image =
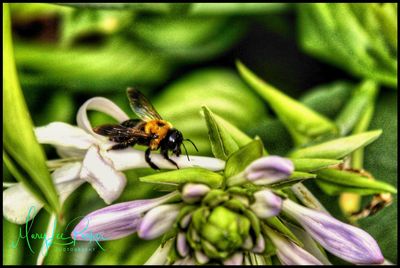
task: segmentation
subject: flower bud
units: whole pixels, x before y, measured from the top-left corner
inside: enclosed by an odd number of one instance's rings
[[[168,204],[166,205],[162,205],[154,208],[147,212],[142,221],[139,227],[138,232],[139,237],[146,240],[150,240],[156,238],[160,236],[170,229],[175,221],[179,213],[180,205],[174,204]]]
[[[320,261],[308,252],[291,241],[288,240],[264,224],[264,229],[271,240],[276,247],[277,250],[276,253],[279,259],[283,265],[324,265]]]
[[[243,262],[243,254],[242,252],[238,252],[234,254],[229,258],[227,259],[223,262],[224,264],[225,265],[241,265]]]
[[[286,198],[283,203],[283,210],[290,216],[296,219],[302,226],[321,246],[334,255],[342,259],[355,264],[381,264],[384,260],[379,247],[374,239],[367,233],[361,229],[348,224],[343,223],[336,219],[325,213],[304,207]]]
[[[177,250],[179,254],[183,257],[187,256],[189,250],[186,239],[185,234],[186,233],[180,232],[179,232],[177,236]]]
[[[294,166],[292,162],[288,159],[277,156],[267,156],[256,160],[251,163],[245,170],[245,177],[249,180],[258,185],[262,185],[271,184],[277,182],[290,176],[294,170]]]
[[[136,232],[142,220],[142,214],[148,210],[169,200],[177,195],[177,192],[173,192],[164,196],[157,198],[145,200],[138,200],[129,202],[125,202],[113,205],[94,211],[83,218],[75,227],[71,234],[72,239],[89,241],[98,240],[111,240],[121,238],[133,233]]]
[[[182,199],[187,203],[193,203],[198,201],[206,194],[210,191],[209,187],[203,184],[200,184],[188,183],[183,186],[182,193]]]
[[[279,214],[280,211],[282,206],[282,199],[271,191],[266,189],[267,190],[262,190],[257,192],[254,194],[255,200],[255,201],[250,207],[255,214],[260,218],[264,219],[265,218],[271,217]]]

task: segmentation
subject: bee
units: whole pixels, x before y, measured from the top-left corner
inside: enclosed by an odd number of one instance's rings
[[[182,141],[187,141],[191,142],[195,149],[198,150],[194,143],[190,139],[185,139],[180,131],[174,128],[172,124],[161,117],[152,105],[141,92],[133,88],[127,88],[127,94],[131,108],[140,119],[130,119],[118,124],[106,124],[93,128],[94,132],[100,135],[109,137],[109,140],[117,143],[107,150],[115,150],[124,149],[130,146],[141,145],[148,146],[145,152],[145,161],[155,170],[160,168],[152,162],[150,157],[151,151],[155,151],[159,149],[164,158],[179,168],[176,162],[169,158],[169,150],[178,157],[181,153],[181,145],[183,145],[189,161],[190,161],[186,148]]]

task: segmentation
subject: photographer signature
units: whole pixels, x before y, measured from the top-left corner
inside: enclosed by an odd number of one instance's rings
[[[76,246],[76,240],[69,235],[66,236],[63,232],[56,232],[57,223],[57,219],[55,219],[53,226],[51,230],[51,235],[49,236],[45,233],[30,233],[34,222],[35,217],[30,220],[30,215],[35,213],[35,208],[33,205],[29,210],[26,220],[25,229],[21,226],[19,230],[19,236],[17,240],[11,242],[11,246],[15,249],[18,245],[20,241],[25,240],[28,246],[29,250],[33,253],[35,253],[31,246],[31,240],[42,240],[47,248],[48,250],[51,245],[72,246]],[[89,225],[89,218],[85,227],[85,228],[79,232],[74,231],[74,236],[76,237],[79,235],[86,241],[90,243],[95,242],[103,252],[105,250],[98,241],[106,241],[107,239],[101,234],[91,232],[85,233]],[[67,229],[72,222],[76,220],[81,217],[77,217],[71,221],[66,225],[65,229]]]

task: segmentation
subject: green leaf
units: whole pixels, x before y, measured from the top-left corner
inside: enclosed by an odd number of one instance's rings
[[[290,159],[293,163],[296,171],[310,172],[325,168],[330,166],[337,165],[343,162],[344,161],[332,159],[328,159],[308,158],[290,158]]]
[[[76,9],[72,9],[62,17],[62,28],[60,40],[61,46],[68,47],[72,45],[76,41],[85,37],[94,35],[109,36],[116,33],[125,27],[127,27],[133,18],[133,13],[129,11],[100,10]]]
[[[229,132],[232,138],[237,144],[240,148],[241,147],[253,141],[248,135],[243,132],[238,128],[229,122],[218,115],[217,114],[213,114],[214,119],[218,125],[219,125],[225,129]]]
[[[9,8],[7,4],[3,4],[3,76],[3,113],[3,142],[7,153],[29,176],[32,181],[31,184],[35,184],[42,194],[46,199],[46,204],[58,214],[60,207],[58,196],[49,172],[45,163],[46,159],[42,148],[38,143],[34,134],[32,121],[29,115],[18,80],[14,58],[11,35],[11,29],[9,12]]]
[[[213,17],[191,16],[139,16],[135,21],[133,26],[129,29],[134,42],[139,43],[169,58],[175,62],[189,63],[202,60],[211,59],[231,47],[242,35],[246,29],[245,21],[240,19],[228,17],[217,16]]]
[[[41,191],[35,183],[28,179],[27,174],[23,172],[22,168],[9,157],[6,152],[3,151],[3,162],[8,170],[16,180],[20,182],[39,200],[44,204],[46,209],[50,211],[51,211],[48,205],[45,197]]]
[[[382,130],[375,130],[336,139],[332,140],[319,144],[311,146],[298,149],[289,154],[290,157],[297,158],[313,158],[336,159],[340,159],[346,156],[354,151],[358,149],[366,146],[374,141],[382,134]]]
[[[16,43],[15,48],[15,57],[18,69],[21,75],[21,83],[23,87],[32,87],[38,90],[42,88],[55,88],[64,89],[70,91],[82,91],[86,92],[91,91],[97,94],[101,92],[111,92],[115,93],[115,89],[120,89],[124,93],[127,85],[153,85],[158,84],[167,79],[170,72],[175,68],[166,59],[161,56],[144,50],[119,38],[109,38],[106,43],[94,49],[90,47],[73,47],[69,49],[62,49],[55,45],[43,44],[39,45],[31,43]],[[120,62],[114,69],[109,66],[114,66],[115,62]],[[91,68],[82,68],[82,66],[91,66]],[[96,62],[95,66],[92,62]]]
[[[265,14],[277,11],[285,10],[290,6],[285,3],[157,3],[157,5],[149,3],[65,3],[64,5],[80,8],[107,9],[114,9],[131,10],[141,12],[149,12],[159,14],[168,14],[172,13],[196,15],[220,15],[243,14]]]
[[[201,168],[187,168],[183,169],[149,175],[144,177],[140,177],[139,180],[143,182],[176,185],[181,185],[189,182],[194,183],[200,183],[205,184],[213,188],[217,188],[221,186],[224,179],[223,175]]]
[[[323,192],[329,195],[334,196],[340,195],[340,194],[349,192],[358,194],[362,196],[377,194],[381,193],[382,191],[383,190],[365,188],[353,187],[346,186],[342,184],[337,184],[333,182],[330,181],[316,180],[317,184],[321,189]]]
[[[336,118],[335,122],[339,129],[340,135],[344,136],[350,132],[363,115],[368,106],[373,106],[373,100],[378,90],[378,86],[373,80],[368,80],[363,82],[354,90],[353,95],[339,115]]]
[[[317,177],[317,175],[315,174],[304,172],[300,172],[296,171],[292,173],[292,174],[289,178],[280,181],[269,186],[272,188],[277,189],[281,189],[289,187],[295,184],[303,181],[308,179],[312,179]]]
[[[333,133],[337,131],[336,126],[326,117],[317,113],[311,109],[292,98],[291,98],[272,86],[263,81],[253,73],[239,61],[237,61],[237,69],[244,80],[258,93],[266,100],[282,122],[290,132],[294,140],[297,145],[303,144],[314,138],[327,133]]]
[[[346,186],[362,188],[373,189],[382,192],[397,193],[397,189],[391,185],[387,183],[362,176],[354,172],[347,171],[343,170],[333,169],[324,169],[316,172],[318,180],[323,180],[327,181]]]
[[[395,88],[397,87],[397,36],[395,32],[397,31],[397,11],[392,11],[392,7],[381,5],[377,3],[369,3],[364,5],[345,3],[310,3],[298,5],[299,17],[299,39],[301,47],[308,53],[329,63],[337,66],[360,78],[367,78],[389,86]],[[395,48],[393,45],[394,38],[396,42]]]
[[[263,156],[263,146],[261,140],[255,140],[241,148],[235,152],[227,159],[224,172],[225,177],[228,178],[233,176],[244,170],[250,163],[259,158]]]
[[[23,246],[21,242],[16,245],[20,230],[21,226],[9,222],[3,218],[3,230],[2,228],[3,234],[3,265],[21,265],[23,254],[24,253]]]
[[[230,155],[239,149],[238,146],[229,133],[225,128],[217,124],[213,116],[213,114],[207,107],[203,106],[202,108],[203,110],[205,119],[209,133],[209,137],[211,144],[212,151],[215,157],[225,160],[227,160]]]
[[[384,181],[398,188],[398,95],[397,91],[388,91],[382,90],[377,100],[375,112],[371,124],[371,128],[383,128],[383,133],[381,138],[369,146],[365,148],[364,161],[364,168],[374,175],[377,180]],[[395,249],[398,247],[398,228],[392,228],[398,225],[398,196],[393,194],[393,201],[392,205],[386,208],[381,212],[367,218],[362,219],[358,221],[361,227],[373,236],[378,242],[384,256],[394,263],[398,263],[398,255]]]
[[[264,220],[267,225],[271,227],[275,230],[282,234],[289,239],[301,247],[303,246],[302,242],[292,233],[288,227],[286,227],[278,217],[274,216],[275,217],[271,217]]]

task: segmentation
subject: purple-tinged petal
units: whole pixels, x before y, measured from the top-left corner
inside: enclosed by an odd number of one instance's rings
[[[138,230],[138,236],[143,239],[150,240],[160,236],[170,229],[173,225],[179,212],[181,206],[178,204],[168,204],[166,205],[162,205],[154,208],[147,212],[142,221]]]
[[[253,247],[252,252],[256,253],[260,253],[264,252],[265,246],[265,241],[264,237],[261,234],[257,237],[256,241],[256,245]]]
[[[282,199],[271,191],[267,189],[256,192],[254,195],[255,199],[255,201],[250,207],[253,212],[259,217],[263,219],[277,215],[280,213],[282,205]]]
[[[118,172],[114,167],[112,161],[106,158],[101,155],[100,150],[97,146],[91,146],[87,152],[83,161],[82,169],[80,175],[81,178],[89,182],[99,195],[107,204],[111,203],[119,197],[123,190],[126,184],[126,180],[125,176],[122,172]]]
[[[383,256],[377,243],[369,234],[361,229],[348,224],[343,223],[336,219],[325,213],[304,207],[286,198],[283,203],[283,210],[289,215],[296,219],[302,226],[321,246],[334,255],[342,259],[355,264],[381,264],[384,260]]]
[[[188,226],[191,221],[192,217],[192,213],[189,213],[183,217],[180,222],[180,227],[184,229],[188,227]]]
[[[283,179],[285,179],[291,175],[294,170],[294,166],[292,162],[288,159],[277,156],[268,156],[261,158],[254,161],[245,169],[245,177],[249,180],[256,184],[269,184],[274,183]]]
[[[71,234],[71,237],[76,240],[96,240],[111,240],[121,238],[133,233],[136,232],[142,219],[142,214],[152,208],[166,202],[180,193],[176,191],[161,197],[153,199],[138,200],[116,204],[94,211],[83,218],[75,227]]]
[[[224,265],[242,265],[243,261],[243,254],[242,252],[238,252],[236,253],[235,253],[229,258],[224,261]]]
[[[325,252],[312,238],[303,228],[299,227],[296,225],[289,223],[286,222],[287,226],[293,233],[302,243],[303,244],[303,248],[314,256],[319,260],[325,265],[332,265],[328,258],[327,257]]]
[[[200,184],[188,183],[184,185],[182,191],[182,198],[185,202],[190,203],[192,203],[200,200],[204,195],[210,191],[210,188],[207,186],[203,184]]]
[[[264,228],[268,236],[276,247],[277,251],[276,252],[279,259],[283,265],[323,265],[320,261],[308,252],[291,241],[287,239],[270,228],[265,225]]]
[[[177,250],[181,257],[183,257],[187,256],[188,252],[189,252],[189,248],[186,240],[185,233],[181,232],[179,232],[177,236]]]

